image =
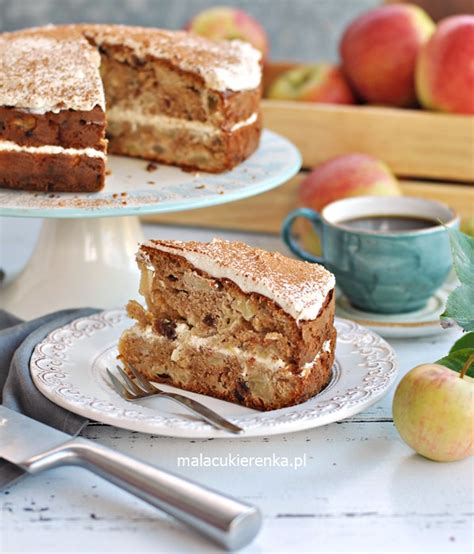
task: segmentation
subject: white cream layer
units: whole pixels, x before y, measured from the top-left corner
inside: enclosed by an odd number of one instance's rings
[[[263,356],[248,352],[236,346],[227,346],[223,345],[219,346],[212,344],[213,337],[201,337],[191,334],[187,325],[183,324],[179,324],[175,330],[178,337],[179,343],[173,351],[171,355],[171,361],[177,361],[180,357],[181,351],[187,346],[198,349],[202,347],[211,349],[214,352],[226,356],[234,356],[246,360],[255,360],[255,362],[273,371],[276,371],[288,365],[281,359],[275,359],[270,356]],[[152,338],[155,340],[162,340],[167,341],[168,339],[156,333],[151,326],[143,328],[136,324],[133,328],[134,333],[144,338]]]
[[[108,121],[119,123],[130,123],[132,127],[143,126],[152,126],[161,129],[178,129],[190,131],[197,133],[213,135],[221,133],[221,129],[211,124],[199,121],[192,121],[180,118],[171,117],[166,115],[159,114],[149,115],[137,110],[122,108],[114,106],[106,112]],[[228,131],[233,132],[239,129],[252,124],[258,119],[258,113],[255,112],[248,118],[233,125]]]
[[[18,145],[17,143],[10,141],[4,141],[0,140],[0,151],[24,152],[24,153],[52,155],[63,154],[68,155],[94,157],[105,159],[105,153],[101,151],[91,148],[76,149],[74,148],[64,148],[60,146],[49,145],[35,146],[30,146]]]
[[[203,337],[191,336],[188,342],[191,346],[196,348],[205,347],[211,348],[216,353],[227,356],[234,356],[246,360],[255,360],[256,363],[274,371],[285,367],[286,363],[282,359],[269,356],[260,355],[255,353],[248,352],[238,347],[229,345],[227,346],[223,345],[216,348],[214,345],[210,344],[212,341],[212,337]]]

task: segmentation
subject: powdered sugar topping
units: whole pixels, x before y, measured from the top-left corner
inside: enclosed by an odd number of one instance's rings
[[[53,28],[39,33],[32,32],[4,34],[0,36],[0,105],[26,109],[38,113],[50,111],[57,112],[63,109],[90,111],[97,105],[104,109],[105,103],[103,88],[99,73],[100,53],[81,36],[74,36],[69,39],[60,34],[55,35]]]

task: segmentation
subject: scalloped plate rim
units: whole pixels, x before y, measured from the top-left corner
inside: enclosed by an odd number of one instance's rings
[[[201,421],[167,413],[163,410],[152,410],[160,415],[147,415],[150,409],[124,401],[113,391],[109,390],[109,398],[89,397],[71,385],[70,378],[78,378],[79,364],[74,361],[74,350],[72,361],[64,361],[64,356],[77,341],[85,339],[81,350],[90,348],[91,365],[106,352],[114,341],[110,341],[101,349],[93,349],[87,342],[93,334],[106,330],[116,340],[124,325],[129,322],[123,309],[114,309],[76,319],[64,326],[53,331],[35,347],[30,362],[30,370],[34,383],[43,395],[56,404],[79,415],[99,422],[134,431],[184,438],[238,438],[254,436],[264,436],[299,431],[332,423],[355,415],[381,399],[387,392],[397,376],[398,366],[395,353],[392,347],[376,333],[365,328],[352,321],[336,318],[338,330],[345,329],[344,335],[339,333],[336,353],[338,378],[336,385],[348,377],[346,361],[341,365],[337,350],[344,351],[343,357],[351,361],[351,368],[358,357],[365,356],[360,378],[355,386],[344,391],[346,398],[327,394],[331,398],[323,399],[324,395],[335,388],[331,382],[323,392],[304,403],[288,408],[266,412],[251,410],[227,403],[231,408],[247,410],[248,415],[235,417],[222,414],[244,427],[244,432],[237,436],[220,431]],[[217,402],[213,398],[183,392],[203,401]],[[91,384],[104,397],[104,390],[98,381]],[[120,415],[107,412],[104,407],[117,411]],[[52,349],[56,354],[45,354],[45,349]],[[377,370],[382,380],[377,384]]]

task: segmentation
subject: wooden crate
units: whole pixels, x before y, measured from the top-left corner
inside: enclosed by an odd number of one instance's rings
[[[149,222],[214,228],[242,230],[278,234],[284,217],[297,206],[298,198],[297,192],[298,186],[305,173],[301,173],[280,187],[260,195],[232,203],[206,208],[167,214],[143,216],[144,220]],[[464,219],[474,215],[474,188],[468,185],[441,183],[434,184],[410,180],[401,180],[401,186],[404,194],[441,201],[449,205],[457,211]]]
[[[348,106],[285,101],[263,100],[264,126],[290,139],[301,150],[304,166],[308,168],[332,157],[348,153],[361,152],[372,155],[386,162],[398,176],[426,179],[472,181],[474,177],[474,116],[444,114],[418,109],[403,109],[369,106]],[[264,90],[268,90],[269,85],[278,75],[294,66],[294,62],[271,64],[264,69]]]

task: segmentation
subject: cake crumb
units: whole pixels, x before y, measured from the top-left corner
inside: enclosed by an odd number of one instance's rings
[[[120,193],[122,197],[126,197],[127,196],[127,192],[122,192]]]
[[[206,185],[204,184],[198,184],[200,185],[196,185],[195,188],[198,189],[202,189],[206,188]]]
[[[156,163],[150,162],[149,162],[146,167],[146,171],[151,172],[153,172],[157,170],[158,169],[158,165]]]
[[[108,167],[105,172],[105,175],[109,176],[112,175],[112,172]]]
[[[147,181],[147,184],[153,185],[156,184],[155,181]]]

